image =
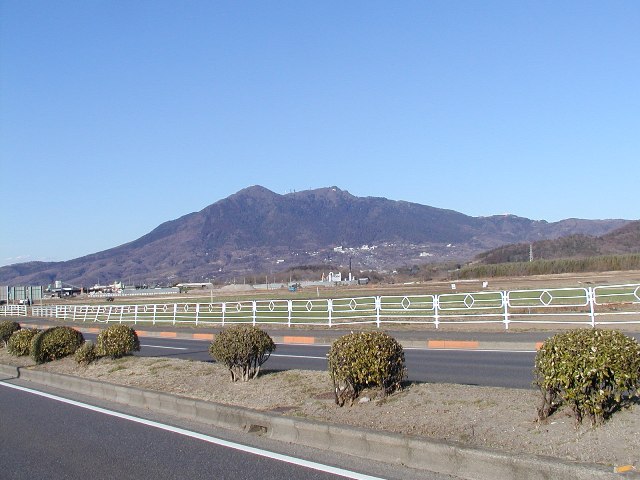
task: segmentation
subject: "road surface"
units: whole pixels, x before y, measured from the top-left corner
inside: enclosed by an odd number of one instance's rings
[[[430,480],[445,480],[451,477],[394,466],[272,441],[244,434],[240,439],[237,433],[194,425],[177,425],[166,418],[145,418],[153,415],[140,410],[131,412],[115,411],[108,405],[95,405],[101,401],[94,399],[69,399],[69,393],[35,391],[33,385],[15,380],[8,382],[0,381],[0,462],[3,480],[31,480],[35,478],[59,479],[128,480],[191,479],[241,480],[246,479],[274,480],[289,479],[322,480],[349,478],[365,480],[412,478]],[[129,408],[118,404],[118,409]],[[261,443],[273,448],[264,448]],[[235,436],[240,440],[228,439]]]

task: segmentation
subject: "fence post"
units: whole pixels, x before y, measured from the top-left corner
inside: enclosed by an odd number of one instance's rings
[[[200,305],[198,302],[196,305],[196,312],[195,325],[198,326],[199,317]]]
[[[156,321],[156,316],[157,308],[157,304],[154,304],[153,307],[153,312],[152,325],[154,325],[155,327]]]
[[[333,304],[333,300],[331,299],[327,299],[328,320],[328,326],[331,327],[332,325],[332,320]]]
[[[595,316],[595,291],[593,287],[589,287],[587,292],[588,300],[590,308],[590,315],[592,329],[596,327]]]
[[[255,326],[256,324],[257,305],[257,303],[256,301],[252,301],[252,325]]]
[[[375,299],[376,320],[377,329],[378,328],[380,328],[380,317],[382,305],[381,296],[376,296]]]
[[[177,309],[177,303],[174,303],[173,316],[173,325],[177,324],[176,323]]]
[[[287,300],[288,316],[288,325],[289,329],[291,327],[292,313],[293,306],[292,305],[292,300]]]
[[[226,302],[223,302],[222,305],[221,309],[222,313],[222,326],[224,326],[225,322],[226,304]]]
[[[137,325],[138,311],[138,305],[135,305],[134,308],[134,325]]]
[[[435,295],[433,296],[434,314],[434,320],[435,328],[438,329],[439,327],[439,295]]]
[[[509,321],[508,298],[508,292],[506,291],[502,291],[501,293],[503,306],[504,310],[504,319],[505,329],[508,331],[510,319]]]

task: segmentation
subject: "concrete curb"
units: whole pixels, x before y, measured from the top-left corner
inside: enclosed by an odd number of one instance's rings
[[[514,455],[487,449],[469,447],[453,443],[323,423],[311,420],[270,414],[248,409],[207,402],[163,393],[30,369],[0,365],[1,380],[17,378],[90,396],[113,402],[142,408],[204,423],[213,426],[263,435],[272,439],[351,455],[392,464],[402,464],[413,468],[456,476],[460,478],[478,480],[493,480],[497,478],[512,478],[537,480],[561,478],[569,479],[620,478],[609,468],[598,465],[575,463],[552,458],[524,454]],[[640,476],[632,472],[626,476],[636,479]]]
[[[537,351],[543,343],[541,342],[489,341],[442,339],[412,340],[397,338],[398,342],[405,348],[468,350],[499,350],[522,351]],[[188,340],[213,341],[215,334],[211,333],[196,333],[173,331],[154,331],[139,329],[132,325],[140,338],[166,338]],[[329,345],[337,338],[320,335],[299,335],[271,335],[273,341],[278,344],[301,345]],[[76,324],[68,324],[83,333],[98,334],[103,328],[80,326]],[[29,328],[39,328],[43,329],[52,326],[52,324],[42,324],[28,323]]]

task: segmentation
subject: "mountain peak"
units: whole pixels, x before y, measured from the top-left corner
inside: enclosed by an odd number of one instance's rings
[[[263,197],[268,196],[273,196],[278,194],[270,190],[265,187],[258,185],[254,185],[242,189],[237,192],[228,198],[239,196]]]
[[[65,262],[21,265],[0,269],[0,284],[46,284],[58,279],[74,284],[108,283],[118,278],[132,278],[138,282],[164,281],[168,278],[192,279],[233,277],[239,275],[254,275],[304,265],[336,263],[353,260],[354,268],[365,270],[389,269],[428,261],[464,261],[483,251],[505,244],[549,238],[578,233],[601,235],[623,225],[626,221],[578,221],[546,223],[513,216],[478,218],[449,210],[377,197],[357,197],[335,186],[313,189],[281,195],[259,185],[252,185],[197,212],[164,223],[143,237],[115,248]],[[351,257],[346,257],[334,249],[344,245]],[[361,249],[365,245],[373,248]]]

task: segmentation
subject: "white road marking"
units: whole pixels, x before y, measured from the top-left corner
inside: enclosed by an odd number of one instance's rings
[[[466,349],[462,348],[434,348],[412,347],[404,347],[403,350],[433,351],[444,351],[477,352],[487,352],[520,353],[536,353],[536,350],[518,350],[496,349],[474,349],[470,348]]]
[[[512,353],[536,353],[536,350],[520,350],[498,349],[462,348],[438,348],[416,347],[404,347],[403,350],[422,351],[454,351],[467,352]],[[273,354],[271,356],[280,357],[300,358],[315,359],[326,359],[326,357],[297,355]],[[330,345],[314,344],[313,345],[305,344],[276,343],[276,345],[303,347],[307,348],[312,347],[330,347]],[[183,350],[189,350],[189,348],[183,347],[175,347],[145,344],[141,344],[141,346],[164,349]]]
[[[150,420],[145,419],[72,400],[47,393],[0,381],[0,385],[36,395],[96,412],[182,435],[221,446],[272,459],[348,478],[359,480],[384,480],[379,477],[375,477],[323,464],[265,450],[225,440]]]
[[[188,348],[186,347],[176,347],[164,346],[156,345],[142,344],[139,346],[144,347],[157,348],[164,349],[183,350],[188,350]]]
[[[271,356],[276,357],[298,358],[311,359],[318,359],[327,360],[327,356],[310,356],[298,355],[278,354],[271,354]]]

